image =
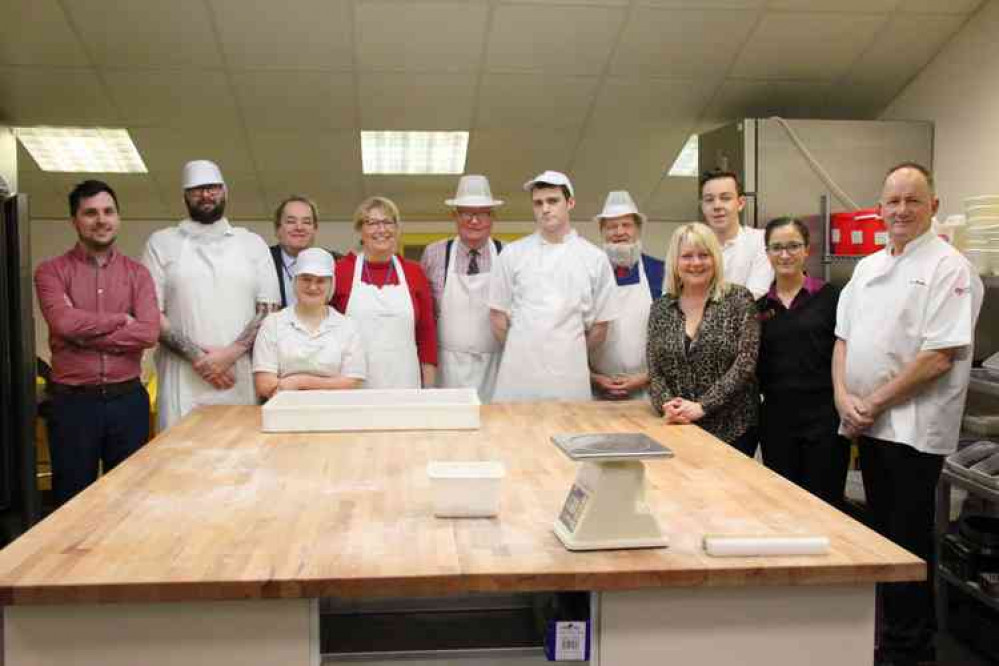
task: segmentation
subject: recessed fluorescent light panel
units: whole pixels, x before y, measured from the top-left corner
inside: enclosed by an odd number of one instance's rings
[[[122,129],[56,127],[15,128],[15,134],[41,170],[49,172],[147,173],[147,169],[127,131]]]
[[[670,176],[693,177],[697,177],[698,161],[698,136],[693,133],[689,138],[670,168],[668,174]]]
[[[363,174],[392,174],[415,175],[438,174],[464,174],[469,133],[465,131],[361,131]]]

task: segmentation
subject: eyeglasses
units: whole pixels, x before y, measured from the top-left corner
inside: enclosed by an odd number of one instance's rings
[[[786,251],[789,254],[793,255],[799,253],[805,248],[805,244],[801,242],[791,242],[783,244],[777,243],[772,243],[767,246],[767,251],[776,257]]]
[[[210,184],[206,185],[202,185],[193,187],[187,189],[187,192],[198,195],[210,194],[214,196],[220,194],[224,189],[224,185],[220,184]]]
[[[492,217],[492,211],[458,211],[458,217],[465,222],[469,222],[476,218],[482,221],[489,221]]]
[[[375,229],[379,227],[389,229],[394,228],[398,225],[396,221],[389,219],[374,220],[366,219],[363,223],[363,227],[367,229]]]

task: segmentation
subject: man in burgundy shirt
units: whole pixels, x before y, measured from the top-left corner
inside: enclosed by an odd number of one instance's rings
[[[76,186],[69,195],[70,221],[78,233],[78,243],[66,254],[44,261],[35,272],[35,283],[41,311],[49,327],[52,373],[48,387],[52,405],[47,421],[53,476],[53,493],[57,507],[73,497],[97,479],[101,462],[106,473],[144,444],[149,437],[149,398],[139,378],[143,350],[155,346],[159,333],[159,314],[153,281],[146,267],[115,250],[114,243],[120,224],[116,194],[106,183],[90,179]]]

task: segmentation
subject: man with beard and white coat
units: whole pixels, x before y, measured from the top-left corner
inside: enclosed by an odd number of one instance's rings
[[[615,275],[616,282],[615,299],[618,304],[618,318],[610,324],[606,341],[591,354],[591,379],[601,398],[613,400],[643,398],[649,382],[646,358],[647,325],[652,301],[662,296],[665,263],[642,252],[641,233],[646,216],[639,212],[628,191],[613,191],[608,194],[602,212],[594,218],[598,223],[604,242],[604,248]]]
[[[437,320],[439,352],[439,386],[443,388],[475,387],[483,404],[490,402],[494,390],[500,355],[500,346],[491,329],[488,301],[490,272],[502,247],[500,242],[491,238],[494,209],[504,203],[493,198],[488,180],[484,175],[465,175],[460,178],[455,197],[446,201],[456,222],[457,237],[434,242],[426,248],[421,259],[421,264],[433,291]]]
[[[575,204],[571,182],[564,173],[546,171],[524,184],[524,189],[530,192],[537,229],[532,235],[509,244],[499,256],[491,276],[489,301],[491,322],[497,339],[504,343],[493,402],[544,400],[592,400],[588,353],[604,342],[609,324],[618,314],[613,299],[614,278],[605,254],[597,247],[580,236],[571,226],[569,215]]]
[[[188,215],[178,226],[154,232],[146,245],[143,261],[153,277],[161,314],[160,346],[157,351],[158,393],[158,430],[169,428],[199,404],[256,404],[250,352],[263,317],[278,308],[281,296],[269,248],[259,235],[231,225],[224,215],[228,192],[218,165],[206,160],[194,160],[185,165],[181,176]]]

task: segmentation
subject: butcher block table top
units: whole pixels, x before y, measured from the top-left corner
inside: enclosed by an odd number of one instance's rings
[[[923,579],[926,564],[694,426],[665,426],[645,402],[514,403],[483,407],[480,431],[261,434],[259,407],[223,406],[198,409],[0,553],[0,603],[5,604],[144,602],[321,597],[445,596],[474,593],[570,590],[619,590],[662,587],[852,584]],[[643,431],[676,451],[673,459],[647,462],[647,500],[671,542],[667,549],[568,552],[551,529],[578,469],[548,439],[555,433]],[[499,517],[487,519],[434,519],[426,463],[431,460],[483,460],[500,459],[506,466]],[[829,536],[832,550],[828,556],[740,558],[710,558],[701,551],[705,533],[760,535],[820,534]]]

